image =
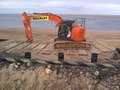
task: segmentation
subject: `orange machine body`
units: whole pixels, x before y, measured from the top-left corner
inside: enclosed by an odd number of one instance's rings
[[[73,26],[72,30],[71,31],[71,35],[70,35],[72,40],[77,41],[84,41],[85,39],[85,28],[81,26]]]
[[[56,25],[59,29],[61,26],[63,21],[61,17],[57,15],[50,13],[32,13],[35,15],[31,16],[26,16],[28,15],[24,12],[22,13],[23,19],[23,21],[25,29],[26,36],[28,40],[28,41],[32,42],[33,40],[32,32],[31,27],[30,20],[34,20],[32,18],[37,15],[38,16],[48,16],[49,17],[48,20],[53,21],[57,22],[56,23]],[[85,28],[83,26],[79,26],[75,24],[72,24],[71,26],[70,39],[74,41],[81,41],[85,40]],[[64,30],[63,28],[62,30]]]

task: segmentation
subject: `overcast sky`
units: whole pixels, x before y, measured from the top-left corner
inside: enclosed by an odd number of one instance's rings
[[[0,13],[21,13],[25,11],[29,13],[36,12],[48,12],[62,14],[96,14],[113,15],[120,15],[120,0],[0,0]]]

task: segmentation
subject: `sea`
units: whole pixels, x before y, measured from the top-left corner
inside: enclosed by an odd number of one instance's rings
[[[114,15],[69,15],[59,14],[59,16],[60,16],[65,20],[76,20],[77,24],[81,24],[81,18],[85,18],[85,26],[87,31],[99,31],[120,32],[120,16]],[[23,19],[21,15],[19,14],[0,14],[0,28],[22,28],[24,27],[23,23]],[[31,24],[32,28],[40,28],[51,29],[58,30],[55,27],[56,23],[53,21],[31,21]]]

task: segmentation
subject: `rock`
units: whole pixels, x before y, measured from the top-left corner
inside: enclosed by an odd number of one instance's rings
[[[50,81],[48,80],[43,80],[43,84],[47,86],[48,85],[50,84]]]
[[[21,86],[20,85],[22,82],[23,81],[19,79],[15,81],[17,86]]]
[[[98,84],[98,85],[95,90],[109,90],[107,87],[101,84]]]
[[[88,90],[92,90],[92,85],[88,85]]]
[[[24,65],[22,65],[21,64],[20,69],[25,70],[26,70],[26,66]]]
[[[16,65],[20,66],[20,63],[18,61]]]
[[[60,64],[60,68],[63,68],[65,66],[61,65]]]
[[[120,90],[120,86],[116,86],[116,89],[119,90]]]
[[[53,67],[50,65],[48,65],[47,68],[50,69]]]
[[[48,76],[49,75],[53,73],[53,71],[51,69],[47,68],[46,67],[45,72]]]
[[[16,70],[18,67],[19,66],[15,64],[14,68],[15,66]]]
[[[10,64],[8,69],[11,71],[14,70],[15,64],[16,63],[11,63],[13,64]]]
[[[70,77],[74,74],[71,72],[69,72],[68,75]]]
[[[91,75],[91,74],[87,72],[86,71],[85,76],[89,78]]]
[[[82,70],[80,73],[81,74],[83,74]]]
[[[26,66],[29,67],[31,66],[31,63],[27,63]]]
[[[119,60],[120,58],[120,54],[117,52],[115,52],[111,54],[109,58],[115,60]]]
[[[63,73],[60,73],[57,75],[57,79],[62,79],[63,77]]]
[[[97,76],[99,75],[99,71],[95,71],[94,75]]]

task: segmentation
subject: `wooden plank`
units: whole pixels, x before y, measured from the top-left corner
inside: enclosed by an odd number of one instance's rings
[[[0,46],[0,53],[4,52],[5,50],[5,49],[1,44]]]
[[[102,51],[94,46],[92,44],[91,47],[90,52],[93,53],[99,53],[97,54],[102,53]]]
[[[19,51],[23,49],[27,46],[31,44],[26,42],[25,43],[16,48],[17,49],[11,52],[14,53],[19,53]]]
[[[6,51],[8,53],[14,53],[15,52],[26,45],[26,42],[23,42],[17,46]]]
[[[79,61],[82,61],[82,62],[92,62],[90,60],[91,59],[91,54],[89,50],[86,50],[86,52],[84,52],[85,54],[84,55],[79,55],[79,58],[80,58]],[[86,54],[87,53],[87,54]]]
[[[65,61],[79,61],[80,59],[80,58],[78,54],[73,54],[69,55],[71,54],[67,55],[69,54],[65,55]]]
[[[93,46],[97,48],[103,52],[108,52],[112,51],[103,46],[94,41],[93,44]]]
[[[87,56],[82,55],[84,56],[79,56],[79,61],[86,62],[90,62],[90,58],[87,54]]]
[[[31,52],[33,48],[34,48],[40,43],[31,43],[31,44],[27,46],[23,49],[19,51],[20,53]]]
[[[55,44],[51,43],[41,52],[41,54],[48,55],[52,54],[52,53],[54,49],[54,45]]]
[[[0,42],[0,45],[5,46],[9,44],[15,42],[11,40],[6,40],[8,41],[4,41]]]
[[[11,53],[9,51],[13,50],[14,48],[24,43],[25,42],[17,42],[17,45],[14,46],[9,48],[4,51],[6,53]]]
[[[92,53],[88,50],[86,51],[89,58],[90,59],[91,59],[91,55]]]
[[[78,53],[77,49],[67,49],[66,54],[69,55],[78,54],[77,51]]]
[[[88,55],[86,50],[83,49],[79,49],[78,51],[78,55],[82,56],[83,54],[84,56]]]
[[[10,44],[5,46],[5,50],[7,50],[19,44],[20,43],[12,42],[14,43],[10,43]]]
[[[101,46],[102,45],[108,49],[112,51],[116,50],[114,49],[116,48],[112,46],[105,43],[101,41],[97,41],[97,44],[98,42]]]
[[[41,44],[36,47],[32,50],[32,54],[35,55],[39,54],[49,43],[45,42],[42,42]]]
[[[29,51],[33,52],[36,48],[37,47],[43,42],[37,42],[36,45],[32,45],[31,49]]]
[[[14,53],[25,54],[23,53],[27,52],[28,47],[32,44],[30,43],[26,43],[26,45],[22,46],[23,47],[19,49],[14,52]]]
[[[52,53],[54,55],[58,55],[58,53],[62,53],[66,54],[67,50],[65,49],[54,49]]]
[[[87,51],[89,50],[81,50],[79,49],[80,52],[78,52],[79,60],[79,61],[86,62],[90,62],[90,57]]]

